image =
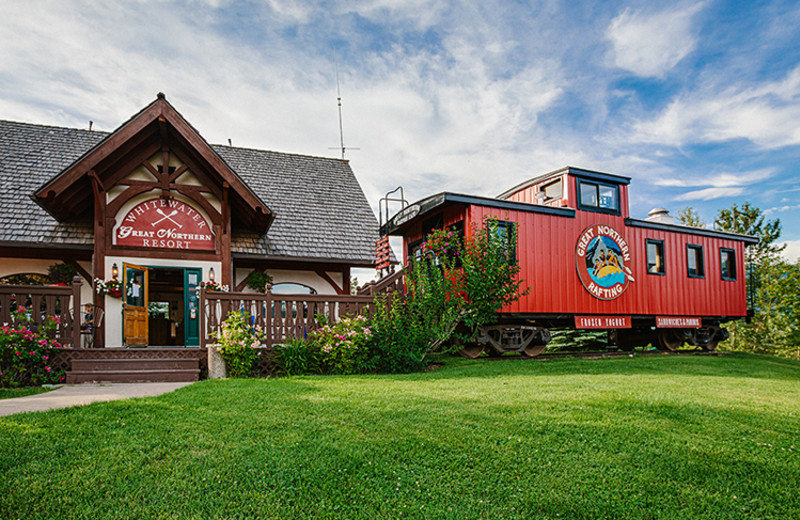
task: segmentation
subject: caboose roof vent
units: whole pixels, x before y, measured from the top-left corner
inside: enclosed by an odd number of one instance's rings
[[[667,224],[674,224],[674,217],[670,216],[668,210],[664,208],[655,208],[649,211],[648,216],[646,220],[648,221]]]

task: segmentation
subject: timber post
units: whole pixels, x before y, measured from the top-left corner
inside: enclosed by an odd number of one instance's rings
[[[73,292],[72,297],[73,303],[72,324],[72,340],[73,348],[81,348],[81,332],[80,328],[81,324],[81,287],[82,285],[80,277],[76,275],[73,278],[73,282],[72,286]]]

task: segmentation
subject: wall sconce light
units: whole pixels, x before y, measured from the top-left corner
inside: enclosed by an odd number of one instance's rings
[[[213,282],[215,279],[215,272],[213,267],[212,266],[209,270],[209,281]]]
[[[114,263],[112,267],[112,276],[115,280],[118,276],[119,272],[118,267],[116,263]]]
[[[537,204],[541,204],[545,201],[546,197],[546,193],[542,190],[535,192],[535,199],[537,203]]]

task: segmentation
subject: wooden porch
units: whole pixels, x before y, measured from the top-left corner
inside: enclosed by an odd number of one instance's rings
[[[68,383],[94,382],[193,381],[207,377],[208,371],[207,347],[213,344],[212,332],[217,331],[230,311],[241,310],[248,313],[252,327],[259,327],[266,333],[257,371],[262,376],[267,377],[275,374],[272,347],[290,338],[304,338],[320,326],[315,316],[324,315],[330,324],[348,315],[365,315],[375,310],[375,295],[398,290],[402,281],[400,272],[363,287],[360,295],[290,295],[218,292],[199,289],[200,347],[82,348],[80,321],[82,305],[80,294],[81,284],[77,278],[71,287],[51,286],[0,286],[0,324],[15,325],[14,311],[21,307],[29,310],[31,326],[38,329],[48,316],[59,317],[60,323],[55,335],[61,346],[52,364],[55,369],[66,371]],[[101,321],[95,325],[100,332],[104,327]]]

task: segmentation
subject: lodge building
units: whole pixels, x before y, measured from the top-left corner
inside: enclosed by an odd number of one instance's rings
[[[349,294],[351,268],[374,266],[378,224],[362,190],[347,161],[217,145],[209,145],[160,93],[153,102],[111,133],[0,121],[0,280],[46,274],[53,263],[73,265],[83,280],[81,299],[105,310],[96,346],[198,346],[197,287],[210,282],[246,293],[252,272],[269,275],[274,292],[324,294]],[[96,291],[96,280],[105,281],[120,280],[122,292],[118,297]]]

